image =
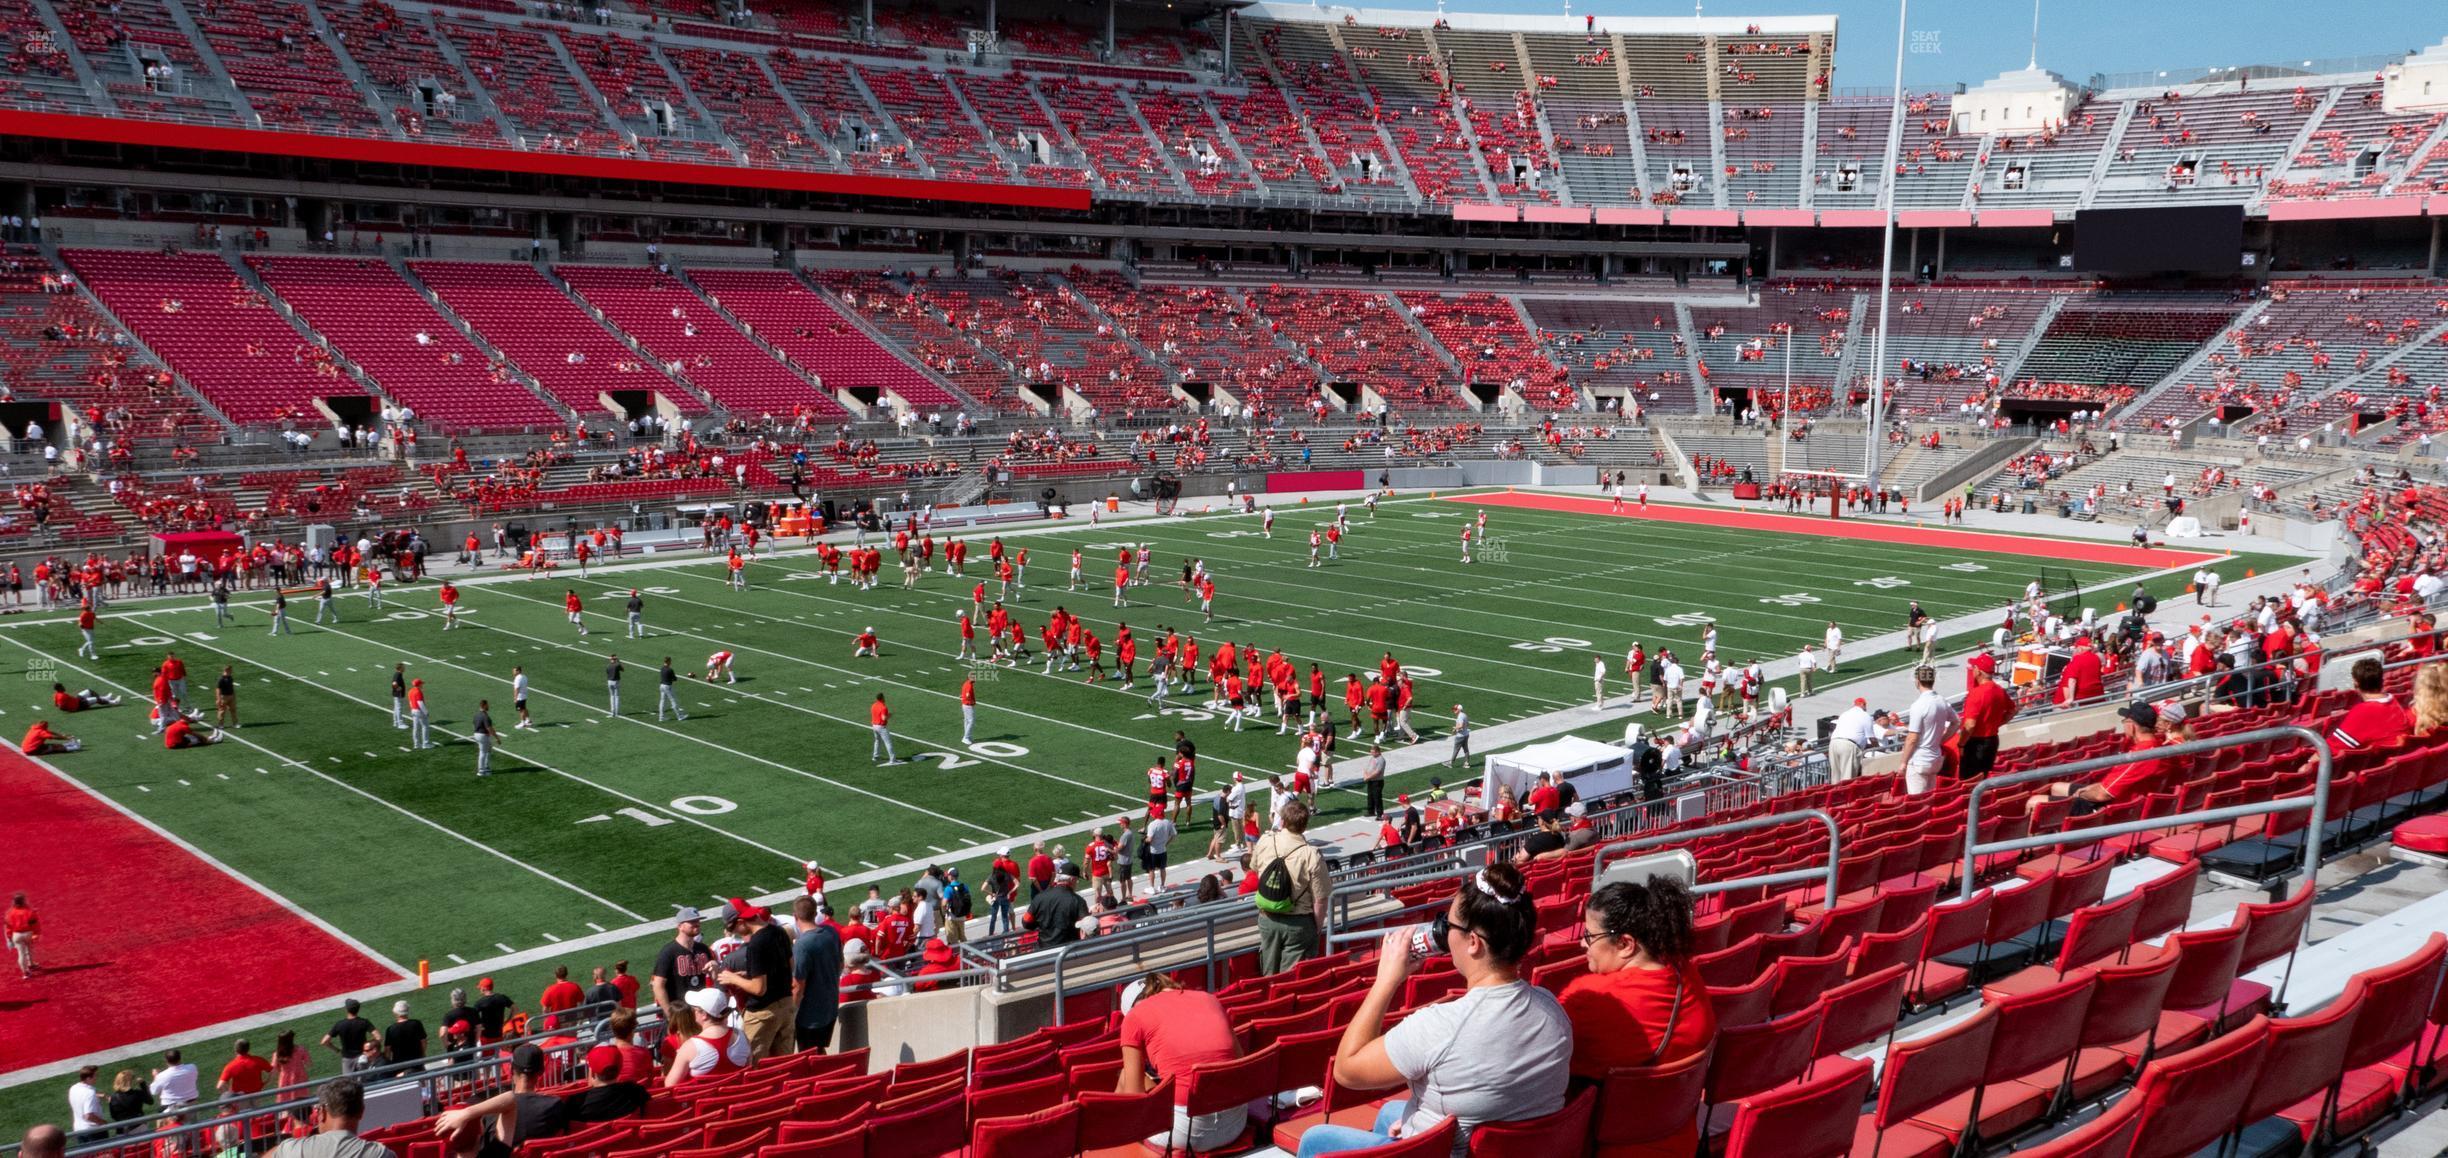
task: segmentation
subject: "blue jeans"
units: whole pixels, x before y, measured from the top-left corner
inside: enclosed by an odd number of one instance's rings
[[[1392,1130],[1408,1113],[1407,1101],[1396,1100],[1386,1103],[1381,1109],[1371,1130],[1327,1124],[1314,1127],[1302,1134],[1296,1158],[1315,1158],[1320,1155],[1378,1147],[1393,1141]]]

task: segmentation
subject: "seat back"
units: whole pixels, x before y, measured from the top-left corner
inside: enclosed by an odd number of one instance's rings
[[[2202,1046],[2148,1063],[2127,1100],[2142,1104],[2134,1145],[2127,1158],[2175,1158],[2191,1155],[2236,1127],[2243,1102],[2257,1079],[2269,1045],[2269,1019],[2257,1016],[2244,1025]]]
[[[2060,978],[2078,968],[2122,956],[2133,939],[2133,932],[2144,897],[2138,890],[2115,899],[2084,907],[2071,915],[2055,966]]]
[[[1699,1111],[1714,1048],[1668,1064],[1611,1068],[1599,1086],[1594,1115],[1595,1144],[1600,1148],[1641,1145],[1666,1139],[1691,1126]]]
[[[1766,938],[1764,934],[1753,934],[1718,952],[1699,955],[1692,959],[1695,968],[1705,983],[1713,986],[1730,987],[1746,985],[1761,974],[1760,953]]]
[[[2448,935],[2433,933],[2416,952],[2399,961],[2360,973],[2350,982],[2350,989],[2361,988],[2365,1007],[2348,1044],[2343,1067],[2349,1070],[2377,1064],[2412,1042],[2420,1031],[2423,1018],[2437,988],[2444,954],[2448,954]]]
[[[1587,1086],[1567,1100],[1564,1106],[1554,1113],[1531,1119],[1481,1123],[1472,1130],[1467,1152],[1470,1158],[1550,1158],[1555,1155],[1587,1152],[1597,1090]]]
[[[1893,964],[1824,992],[1825,1014],[1813,1052],[1816,1057],[1824,1057],[1880,1039],[1893,1029],[1901,1012],[1904,994],[1910,977],[1907,965]]]
[[[2057,874],[2049,873],[2033,879],[2025,886],[1992,890],[1988,924],[1982,939],[1992,944],[2009,940],[2042,924],[2051,917],[2051,902],[2057,891]]]
[[[2130,964],[2102,965],[2094,970],[2098,982],[2085,1016],[2077,1045],[2088,1048],[2130,1040],[2151,1031],[2156,1024],[2180,961],[2175,955],[2162,953],[2146,961]]]
[[[1171,1131],[1174,1109],[1174,1081],[1169,1075],[1151,1088],[1136,1095],[1091,1091],[1078,1092],[1073,1099],[1080,1112],[1077,1146],[1081,1152],[1136,1145],[1144,1139]]]
[[[2097,984],[2096,974],[2085,972],[2039,990],[2008,996],[1991,1003],[1998,1010],[1999,1024],[1995,1043],[1983,1071],[1983,1084],[2004,1082],[2066,1059],[2076,1047],[2083,1021]]]
[[[2243,926],[2245,935],[2237,967],[2239,972],[2248,971],[2276,958],[2293,952],[2301,942],[2315,899],[2314,889],[2307,884],[2286,900],[2270,903],[2249,903],[2240,905],[2234,923]],[[2283,816],[2308,814],[2273,813],[2269,818],[2274,821]]]
[[[1896,1043],[1888,1052],[1874,1120],[1881,1129],[1901,1123],[1975,1087],[1993,1047],[1999,1020],[1996,1005],[1985,1005],[1973,1016],[1936,1033]]]
[[[1817,1000],[1829,987],[1842,979],[1849,949],[1840,945],[1833,951],[1822,955],[1807,957],[1790,956],[1781,958],[1770,972],[1774,979],[1771,1001],[1772,1014],[1788,1013],[1808,1005]]]
[[[1930,910],[1931,930],[1923,949],[1924,960],[1978,945],[1984,938],[1989,924],[1989,914],[1994,905],[1994,892],[1984,890],[1965,900],[1935,906]]]
[[[1183,1105],[1192,1115],[1211,1114],[1267,1097],[1277,1091],[1277,1053],[1273,1046],[1231,1061],[1193,1067],[1184,1077]]]
[[[2241,918],[2225,927],[2180,932],[2169,937],[2162,951],[2175,951],[2179,964],[2164,999],[2167,1009],[2192,1009],[2224,1001],[2235,978],[2247,931]]]
[[[1038,1079],[1002,1084],[975,1084],[968,1091],[968,1113],[971,1120],[1029,1115],[1065,1101],[1071,1093],[1066,1075],[1055,1073]]]
[[[1932,918],[1926,911],[1899,930],[1875,932],[1865,935],[1855,947],[1848,965],[1849,974],[1857,977],[1877,972],[1891,965],[1910,966],[1918,963],[1931,930]]]
[[[1872,1080],[1872,1066],[1867,1060],[1853,1059],[1832,1064],[1811,1080],[1788,1085],[1742,1102],[1734,1117],[1725,1151],[1725,1158],[1840,1158],[1851,1149],[1860,1108]]]
[[[2279,1018],[2269,1021],[2269,1050],[2255,1082],[2243,1103],[2236,1125],[2243,1128],[2327,1089],[2343,1075],[2348,1047],[2355,1035],[2358,1017],[2366,1009],[2366,990],[2359,977],[2350,981],[2344,995],[2315,1013],[2299,1018]]]
[[[2097,904],[2105,898],[2109,875],[2115,867],[2115,858],[2105,856],[2059,871],[2047,914],[2050,919],[2063,919],[2081,908]]]
[[[831,1132],[805,1138],[767,1143],[755,1151],[756,1158],[865,1158],[867,1142],[865,1126],[858,1124],[833,1123]]]
[[[1709,1102],[1721,1103],[1742,1099],[1796,1079],[1810,1060],[1825,1007],[1817,1003],[1780,1018],[1751,1025],[1721,1028],[1707,1084]]]
[[[870,1158],[927,1158],[931,1156],[958,1154],[968,1141],[967,1119],[963,1091],[958,1086],[943,1096],[887,1111],[881,1106],[867,1121],[867,1153]]]
[[[1772,970],[1762,973],[1746,985],[1724,988],[1708,986],[1706,992],[1720,1026],[1748,1025],[1769,1020],[1773,1015],[1772,1004],[1778,981],[1776,972]]]
[[[2189,918],[2193,894],[2199,878],[2200,865],[2199,861],[2188,861],[2177,871],[2169,873],[2137,889],[2142,898],[2132,934],[2135,941],[2149,940],[2181,929]]]
[[[1824,915],[1824,925],[1819,936],[1822,949],[1831,948],[1848,940],[1857,940],[1879,929],[1887,900],[1884,895],[1875,895],[1867,900],[1830,909]]]
[[[1324,1089],[1332,1083],[1328,1070],[1339,1045],[1342,1030],[1339,1026],[1309,1033],[1289,1035],[1278,1040],[1273,1047],[1277,1054],[1276,1077],[1277,1092],[1315,1086]]]
[[[1067,1102],[1022,1115],[979,1118],[972,1124],[970,1158],[1068,1158],[1077,1152],[1081,1111],[1077,1105]]]

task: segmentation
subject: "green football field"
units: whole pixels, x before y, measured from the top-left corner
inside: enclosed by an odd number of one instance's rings
[[[720,561],[692,552],[614,571],[466,584],[461,628],[443,632],[431,584],[388,591],[385,611],[346,594],[338,626],[313,626],[311,600],[292,602],[295,636],[272,637],[262,606],[240,606],[236,625],[218,629],[207,606],[114,609],[99,663],[77,660],[71,623],[31,621],[0,629],[0,661],[142,698],[153,664],[172,646],[187,659],[200,701],[223,663],[236,666],[244,727],[211,751],[164,753],[137,711],[82,716],[88,750],[66,766],[86,782],[398,962],[464,963],[664,917],[676,905],[787,889],[810,858],[838,877],[941,860],[966,864],[999,845],[1116,817],[1144,801],[1144,767],[1183,727],[1200,743],[1203,782],[1288,769],[1292,741],[1268,726],[1233,734],[1191,697],[1158,715],[1135,694],[1029,664],[981,672],[975,743],[960,745],[956,617],[974,581],[934,574],[906,592],[892,563],[875,592],[828,583],[809,553],[753,563],[747,593],[730,590]],[[2036,563],[1993,554],[1516,510],[1494,510],[1481,560],[1462,567],[1455,542],[1467,505],[1406,499],[1370,518],[1356,503],[1341,560],[1307,569],[1305,532],[1332,508],[1289,509],[1268,540],[1252,519],[1224,517],[1011,535],[1032,552],[1024,590],[1011,601],[1032,636],[1057,604],[1080,614],[1110,641],[1116,619],[1131,624],[1148,654],[1167,625],[1195,633],[1207,654],[1224,638],[1324,664],[1333,685],[1392,650],[1421,681],[1416,723],[1439,752],[1452,703],[1464,703],[1480,726],[1587,703],[1592,652],[1618,665],[1629,642],[1673,646],[1696,668],[1699,622],[1715,619],[1727,660],[1787,658],[1833,618],[1856,639],[1896,629],[1907,597],[1940,617],[2002,606],[2034,576]],[[439,749],[412,752],[390,723],[389,668],[401,661],[426,684]],[[718,648],[737,652],[738,684],[682,683],[686,722],[655,720],[655,667],[667,654],[686,675]],[[1158,562],[1126,610],[1110,607],[1110,552],[1126,540],[1154,543]],[[489,698],[504,736],[493,778],[479,781],[463,729],[480,698]],[[1174,582],[1184,556],[1201,556],[1218,578],[1217,622],[1203,625]],[[866,706],[881,692],[892,706],[901,765],[873,764]],[[538,732],[508,731],[511,667],[527,669]],[[624,640],[619,603],[631,585],[644,588],[649,638]],[[603,669],[614,652],[629,666],[622,716],[608,715]],[[1091,591],[1065,592],[1068,553],[1086,546]],[[852,636],[871,625],[883,638],[881,659],[852,659]],[[564,588],[587,600],[587,636],[565,622]],[[2132,569],[2051,563],[2090,585]],[[430,921],[425,897],[455,897],[451,921]]]
[[[421,960],[441,971],[666,920],[674,907],[795,888],[805,859],[820,860],[833,878],[872,875],[898,886],[929,862],[956,863],[974,881],[994,848],[1045,836],[1080,848],[1082,828],[1142,807],[1147,763],[1183,728],[1199,743],[1203,785],[1289,768],[1293,741],[1268,726],[1233,734],[1189,696],[1161,715],[1144,705],[1146,658],[1167,626],[1194,633],[1207,655],[1223,638],[1323,664],[1333,685],[1392,650],[1420,680],[1415,722],[1441,759],[1452,704],[1465,703],[1478,726],[1587,705],[1593,653],[1617,667],[1629,643],[1672,646],[1696,668],[1700,625],[1714,620],[1728,661],[1787,659],[1833,618],[1856,640],[1898,629],[1907,598],[1942,617],[2003,607],[2045,566],[2086,584],[2125,583],[2136,567],[1492,506],[1479,561],[1461,565],[1455,539],[1473,504],[1421,496],[1385,502],[1373,519],[1355,502],[1340,560],[1308,569],[1306,532],[1332,516],[1332,506],[1284,507],[1271,540],[1251,517],[1221,516],[1007,533],[1033,554],[1014,607],[1033,638],[1057,604],[1077,612],[1110,641],[1119,618],[1142,640],[1139,693],[1026,664],[981,673],[975,743],[959,743],[957,627],[972,582],[934,573],[906,592],[889,557],[878,591],[828,583],[812,553],[796,550],[749,566],[750,591],[730,590],[720,560],[690,549],[578,576],[463,580],[462,627],[444,632],[431,582],[388,591],[382,611],[347,593],[338,626],[313,626],[311,599],[291,602],[294,636],[271,636],[265,606],[242,592],[235,625],[219,628],[203,600],[113,605],[102,620],[100,660],[81,660],[68,617],[30,613],[0,627],[0,675],[21,675],[7,713],[49,714],[48,680],[125,693],[132,705],[73,718],[86,750],[54,761],[66,772],[409,971]],[[187,659],[192,698],[206,703],[220,667],[235,666],[244,726],[210,749],[164,752],[137,705],[166,649]],[[687,721],[656,721],[655,668],[667,654],[685,675],[718,648],[737,652],[738,684],[682,683]],[[412,752],[390,722],[389,669],[402,661],[429,693],[437,749]],[[1153,543],[1157,562],[1126,610],[1110,607],[1111,553],[1124,542]],[[485,697],[504,736],[492,778],[477,779],[465,725]],[[1205,625],[1174,582],[1187,556],[1203,557],[1219,584],[1216,622]],[[867,706],[886,694],[902,765],[871,762]],[[511,667],[527,670],[538,732],[509,730]],[[650,954],[658,932],[570,955],[573,967]],[[649,638],[625,640],[620,604],[632,585],[644,589]],[[607,714],[603,670],[612,652],[629,665],[622,716]],[[1085,546],[1091,591],[1064,590],[1072,547]],[[881,659],[852,659],[854,634],[871,625],[882,637]],[[1328,822],[1357,813],[1360,795],[1344,790],[1324,799]],[[564,588],[586,599],[588,635],[565,621]],[[1845,678],[1903,662],[1893,656],[1847,662]],[[2152,581],[2163,597],[2183,589],[2184,574]],[[2229,571],[2291,562],[2236,556]],[[1441,766],[1396,778],[1397,790],[1422,783]],[[983,573],[983,535],[973,537],[972,575]],[[1587,725],[1563,715],[1553,733]]]

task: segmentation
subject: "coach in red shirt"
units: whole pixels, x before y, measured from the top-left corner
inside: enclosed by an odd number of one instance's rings
[[[1986,668],[1976,666],[1970,670],[1971,687],[1967,692],[1960,712],[1962,724],[1958,778],[1970,780],[1984,777],[1993,769],[1999,746],[1998,732],[2016,713],[2016,706]]]

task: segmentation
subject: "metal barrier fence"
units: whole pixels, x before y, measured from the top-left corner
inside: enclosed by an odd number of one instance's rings
[[[1728,881],[1696,884],[1693,891],[1697,896],[1754,885],[1771,886],[1821,879],[1824,883],[1824,904],[1833,908],[1838,896],[1838,865],[1841,858],[1842,838],[1840,828],[1831,813],[1811,807],[1691,830],[1637,838],[1601,848],[1593,859],[1593,884],[1602,876],[1611,855],[1703,838],[1815,820],[1826,827],[1828,838],[1827,861],[1823,868],[1791,870]]]
[[[1978,839],[1979,805],[1989,789],[2047,779],[2068,779],[2079,774],[2131,763],[2139,753],[2118,753],[1973,781],[1966,798],[1965,854],[1962,867],[1962,898],[1969,898],[1975,890],[1979,855],[2056,847],[2192,823],[2208,823],[2310,809],[2305,840],[2305,862],[2308,879],[2316,875],[2334,762],[2327,742],[2317,731],[2298,725],[2283,725],[2147,749],[2150,759],[2190,755],[2279,739],[2299,739],[2311,747],[2317,760],[2316,782],[2310,795],[2180,813],[2174,815],[1985,843]]]
[[[72,1135],[71,1158],[126,1153],[132,1145],[159,1154],[218,1154],[211,1138],[223,1126],[236,1126],[248,1145],[274,1131],[256,1129],[257,1125],[276,1126],[285,1117],[305,1118],[315,1106],[321,1087],[337,1076],[353,1077],[366,1087],[370,1105],[414,1086],[420,1118],[449,1103],[475,1101],[509,1089],[508,1053],[519,1045],[535,1044],[547,1055],[542,1084],[554,1084],[584,1075],[584,1052],[610,1035],[606,1020],[617,1005],[608,1002],[586,1005],[558,1015],[559,1027],[427,1058],[324,1077],[247,1096],[193,1103],[149,1116],[112,1124],[108,1129]],[[652,1050],[659,1043],[666,1028],[658,1011],[642,1004],[636,1042]],[[18,1145],[0,1146],[0,1155],[16,1154]]]

